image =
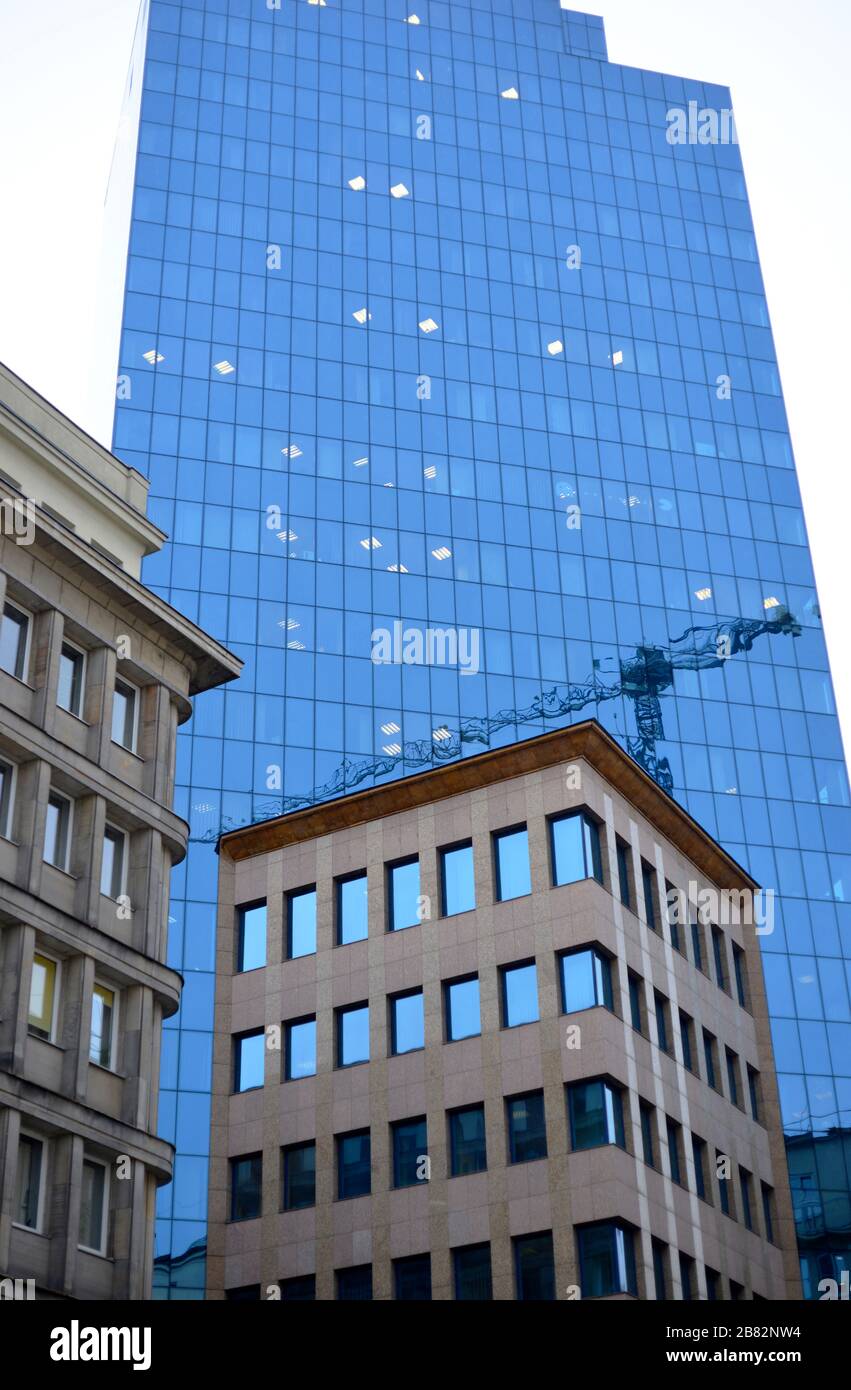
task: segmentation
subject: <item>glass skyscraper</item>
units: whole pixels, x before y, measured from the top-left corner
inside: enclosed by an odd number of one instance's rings
[[[179,810],[192,824],[192,848],[174,886],[169,960],[186,975],[182,1009],[165,1029],[161,1128],[178,1147],[175,1182],[160,1195],[157,1280],[163,1297],[203,1294],[218,829],[593,715],[766,886],[778,892],[773,932],[762,937],[806,1289],[847,1266],[851,1234],[851,834],[848,784],[769,319],[728,89],[608,63],[602,20],[533,0],[154,0],[142,12],[134,99],[140,106],[114,438],[115,453],[151,478],[151,517],[172,539],[146,566],[146,582],[246,660],[240,682],[202,697],[178,748]]]

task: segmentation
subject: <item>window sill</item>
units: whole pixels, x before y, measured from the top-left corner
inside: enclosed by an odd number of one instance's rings
[[[78,1244],[77,1248],[79,1252],[90,1255],[102,1260],[107,1263],[114,1264],[114,1259],[101,1250],[98,1250]]]
[[[75,883],[79,882],[82,876],[74,873],[69,870],[46,859],[42,860],[43,865],[55,871]]]
[[[147,760],[134,749],[123,744],[114,739],[111,739],[112,746],[119,748],[123,752],[130,755],[143,766]]]
[[[39,1237],[43,1240],[49,1240],[49,1238],[43,1230],[36,1229],[19,1222],[13,1221],[11,1224],[13,1229],[24,1231],[30,1235]]]

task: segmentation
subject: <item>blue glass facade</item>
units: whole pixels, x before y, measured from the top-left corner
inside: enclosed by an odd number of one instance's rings
[[[151,514],[172,542],[146,565],[146,581],[246,660],[241,681],[202,698],[179,746],[179,811],[192,823],[192,848],[175,881],[169,959],[186,977],[181,1014],[165,1028],[162,1131],[178,1145],[175,1183],[160,1195],[157,1276],[163,1296],[199,1297],[203,1288],[218,829],[594,714],[763,884],[779,893],[773,934],[762,937],[807,1288],[846,1265],[851,1237],[848,1130],[851,1125],[851,870],[848,785],[770,325],[727,89],[608,63],[601,20],[529,0],[151,0],[122,335],[114,451],[151,478]]]

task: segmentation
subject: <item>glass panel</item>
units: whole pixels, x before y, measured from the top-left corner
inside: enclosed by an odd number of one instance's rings
[[[443,902],[443,915],[450,916],[475,909],[475,895],[473,849],[471,844],[442,851],[441,859]]]
[[[427,1127],[425,1118],[398,1122],[392,1125],[393,1171],[394,1188],[413,1186],[424,1179],[426,1168],[421,1161],[427,1157]]]
[[[534,962],[503,969],[503,996],[504,1026],[513,1027],[537,1020],[539,1016],[536,970]]]
[[[69,840],[70,804],[66,799],[51,795],[49,799],[46,814],[44,860],[62,870],[67,870]]]
[[[63,644],[60,655],[57,694],[57,704],[62,708],[79,717],[82,711],[84,658],[83,654],[67,644]]]
[[[237,1038],[235,1042],[235,1092],[242,1092],[261,1087],[264,1083],[265,1053],[265,1032],[261,1029]]]
[[[286,1031],[286,1080],[292,1080],[315,1075],[317,1063],[316,1042],[316,1022],[315,1017],[288,1024]]]
[[[337,936],[338,944],[342,945],[368,938],[368,902],[367,877],[365,873],[337,882],[337,899],[338,927]]]
[[[394,932],[419,924],[420,868],[418,858],[403,863],[394,865],[389,869],[390,891],[390,918],[389,929]]]
[[[602,1080],[572,1084],[568,1089],[572,1145],[577,1150],[608,1144],[624,1145],[622,1098],[620,1092]]]
[[[621,841],[617,841],[616,852],[618,869],[619,891],[620,898],[624,906],[631,907],[630,875],[631,853],[630,847]]]
[[[16,1203],[14,1220],[19,1224],[35,1230],[39,1227],[39,1203],[41,1187],[44,1146],[42,1141],[21,1134],[18,1155],[18,1168],[16,1182]]]
[[[316,888],[311,888],[287,895],[288,958],[292,959],[316,953]]]
[[[112,1037],[115,997],[114,992],[103,985],[95,983],[93,991],[89,1057],[92,1062],[106,1068],[112,1066]]]
[[[106,1188],[106,1170],[101,1164],[86,1160],[83,1162],[80,1214],[79,1243],[88,1249],[101,1252],[104,1241],[104,1203]]]
[[[555,1281],[552,1238],[550,1233],[514,1238],[515,1258],[518,1301],[551,1301],[555,1299]]]
[[[107,826],[104,834],[100,890],[102,894],[116,900],[122,895],[124,872],[124,854],[125,836],[119,831]]]
[[[0,836],[7,837],[11,835],[11,814],[13,781],[14,775],[13,768],[8,764],[0,762]]]
[[[238,909],[238,971],[243,972],[266,966],[266,929],[267,905],[265,901]]]
[[[508,1118],[509,1144],[509,1156],[512,1164],[547,1158],[547,1144],[543,1093],[537,1092],[509,1099],[506,1103]]]
[[[238,1221],[255,1219],[261,1215],[262,1169],[262,1154],[255,1154],[231,1160],[231,1221]]]
[[[642,860],[642,875],[645,909],[648,927],[654,930],[658,930],[658,921],[655,904],[656,884],[656,871]]]
[[[474,978],[450,982],[445,987],[447,1040],[454,1041],[481,1034],[479,979]]]
[[[370,1265],[337,1271],[337,1299],[341,1301],[370,1301],[372,1297],[372,1269]]]
[[[284,1153],[284,1210],[294,1210],[313,1206],[315,1201],[316,1150],[314,1141],[287,1148]]]
[[[531,882],[527,831],[524,827],[513,831],[504,832],[495,836],[497,883],[497,897],[500,902],[529,894],[531,890]]]
[[[629,975],[629,995],[632,1026],[639,1032],[643,1032],[642,983],[637,976]]]
[[[424,1048],[424,1004],[422,990],[396,997],[391,1000],[391,1049],[393,1054],[400,1054]]]
[[[39,954],[35,954],[33,960],[28,1020],[29,1031],[48,1041],[52,1037],[57,967],[55,962]]]
[[[402,1301],[426,1301],[431,1299],[431,1271],[430,1256],[426,1254],[394,1261],[395,1299]]]
[[[610,1223],[601,1224],[582,1228],[578,1233],[580,1260],[580,1274],[583,1297],[604,1297],[620,1293],[636,1293],[633,1234],[617,1225]]]
[[[656,1168],[653,1123],[653,1110],[651,1106],[641,1102],[640,1107],[640,1116],[643,1157],[645,1162],[652,1167]]]
[[[343,1067],[369,1061],[369,1005],[360,1005],[338,1011],[338,1066]]]
[[[342,1199],[370,1194],[371,1186],[371,1148],[369,1131],[363,1131],[338,1137],[338,1197]]]
[[[0,668],[22,680],[27,676],[25,671],[27,639],[29,620],[27,616],[7,603],[4,608],[2,622],[0,626]]]
[[[667,1300],[667,1287],[665,1264],[666,1247],[655,1239],[652,1244],[655,1291],[656,1300]]]
[[[307,1275],[280,1281],[281,1301],[315,1301],[315,1275]]]
[[[455,1297],[456,1301],[487,1301],[492,1299],[492,1282],[490,1248],[489,1243],[453,1250]]]
[[[484,1107],[479,1105],[467,1109],[454,1111],[449,1115],[450,1133],[450,1174],[454,1177],[487,1170],[485,1122]]]
[[[112,722],[112,740],[132,751],[135,750],[136,732],[136,713],[137,691],[132,687],[121,681],[116,681],[113,699]]]
[[[568,1013],[598,1006],[613,1007],[610,959],[593,949],[567,953],[561,956],[561,968],[563,1011]]]

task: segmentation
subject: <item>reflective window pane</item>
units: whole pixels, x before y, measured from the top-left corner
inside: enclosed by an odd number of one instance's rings
[[[337,1011],[337,1066],[344,1067],[369,1061],[369,1008],[366,1004],[353,1006]]]
[[[287,953],[289,960],[315,953],[316,949],[316,891],[314,887],[287,894]]]
[[[388,871],[389,887],[389,930],[398,931],[418,924],[419,920],[420,873],[419,860],[414,859],[390,866]]]
[[[264,1083],[265,1049],[265,1030],[260,1029],[237,1036],[234,1040],[234,1091],[238,1093],[261,1087]]]
[[[256,903],[238,908],[238,925],[237,970],[242,972],[266,966],[266,920],[267,908],[266,901]]]
[[[337,1136],[338,1198],[345,1199],[369,1194],[371,1187],[371,1153],[370,1134],[368,1130]]]
[[[316,1074],[317,1061],[316,1044],[316,1021],[314,1016],[286,1024],[285,1034],[285,1080],[294,1080]]]
[[[497,900],[504,901],[531,893],[531,880],[527,830],[525,826],[514,830],[501,832],[494,836],[496,868],[496,880]]]
[[[534,1092],[511,1098],[506,1103],[508,1129],[509,1161],[513,1164],[547,1158],[547,1143],[543,1092]]]
[[[85,658],[82,652],[67,644],[63,644],[61,649],[59,667],[57,691],[57,705],[80,718],[82,712],[83,681]]]
[[[424,1048],[424,1005],[422,990],[392,997],[390,1001],[391,1023],[391,1053],[396,1055]]]
[[[106,986],[96,982],[93,988],[89,1055],[90,1061],[107,1069],[113,1065],[113,1030],[116,996],[114,991]]]
[[[26,680],[26,660],[29,623],[28,616],[8,603],[4,607],[2,621],[0,625],[0,668],[21,680]]]
[[[231,1206],[230,1217],[231,1221],[251,1220],[261,1216],[262,1171],[262,1155],[258,1153],[231,1159]]]
[[[391,1126],[393,1173],[393,1186],[397,1188],[413,1186],[427,1178],[427,1165],[422,1161],[428,1157],[426,1118],[420,1117],[415,1119],[396,1122]]]
[[[634,1236],[632,1231],[616,1223],[599,1223],[579,1229],[577,1234],[580,1263],[580,1279],[583,1297],[604,1297],[622,1293],[637,1295],[634,1250]]]
[[[79,1244],[87,1249],[102,1253],[105,1247],[106,1233],[106,1205],[107,1175],[106,1168],[100,1163],[84,1159],[82,1173],[82,1186],[80,1204]]]
[[[568,1086],[569,1111],[572,1147],[578,1150],[609,1144],[625,1147],[622,1094],[620,1090],[602,1079],[576,1083]]]
[[[424,1254],[395,1260],[393,1264],[394,1284],[394,1292],[396,1300],[405,1301],[427,1301],[431,1299],[431,1260],[429,1254]]]
[[[455,1177],[487,1170],[485,1117],[483,1104],[452,1111],[449,1116],[450,1148],[450,1176]]]
[[[552,1237],[550,1231],[537,1235],[528,1235],[514,1238],[514,1245],[516,1289],[518,1301],[555,1301],[555,1278]]]
[[[58,970],[57,963],[51,959],[37,953],[33,957],[28,1018],[28,1028],[31,1033],[46,1040],[50,1040],[52,1036],[56,1001],[56,989]]]
[[[133,752],[136,747],[136,738],[138,693],[135,688],[120,680],[116,680],[114,689],[112,715],[112,740]]]
[[[283,1159],[283,1207],[285,1211],[312,1207],[315,1203],[316,1151],[314,1140],[297,1145],[291,1146],[284,1150]]]
[[[603,879],[598,825],[582,811],[551,819],[550,827],[553,885],[558,886],[593,877],[602,883]]]
[[[367,874],[363,873],[337,882],[337,944],[342,945],[368,938],[368,905]]]
[[[475,894],[473,852],[472,844],[468,844],[445,850],[441,852],[442,911],[444,916],[451,916],[475,909]]]
[[[480,992],[478,976],[446,983],[444,988],[446,1031],[447,1041],[457,1041],[481,1034],[480,1003]]]
[[[560,956],[563,1012],[568,1013],[598,1006],[613,1008],[611,965],[609,958],[595,948],[566,953]]]
[[[14,1221],[33,1230],[39,1229],[40,1204],[44,1150],[44,1145],[41,1140],[22,1134],[19,1142]]]
[[[502,973],[503,999],[503,1026],[511,1027],[535,1021],[539,1018],[536,965],[532,962],[503,968]]]
[[[453,1253],[454,1294],[457,1301],[487,1301],[492,1299],[492,1281],[490,1245],[486,1243],[455,1249]]]

